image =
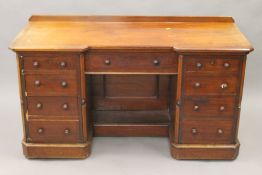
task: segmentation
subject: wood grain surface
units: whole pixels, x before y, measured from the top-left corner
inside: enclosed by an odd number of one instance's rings
[[[173,48],[179,52],[190,51],[201,52],[199,51],[240,52],[248,52],[254,49],[236,26],[232,18],[228,17],[75,17],[65,16],[61,17],[57,16],[36,16],[32,17],[28,25],[16,38],[11,45],[10,49],[17,51],[83,51],[89,48],[141,48]]]

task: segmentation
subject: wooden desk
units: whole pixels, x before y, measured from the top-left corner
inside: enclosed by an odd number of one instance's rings
[[[10,47],[17,55],[19,73],[22,115],[24,128],[23,150],[26,157],[31,158],[84,158],[90,155],[90,150],[93,136],[138,136],[169,137],[171,154],[175,159],[235,159],[238,153],[239,145],[237,135],[245,69],[246,56],[253,48],[238,29],[231,17],[152,17],[98,16],[32,16],[27,27],[17,36]]]

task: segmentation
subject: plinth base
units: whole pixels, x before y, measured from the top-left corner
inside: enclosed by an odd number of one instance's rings
[[[235,160],[238,155],[240,145],[239,141],[235,144],[226,145],[228,144],[211,145],[193,144],[176,144],[172,143],[170,144],[171,154],[175,159],[196,160]]]
[[[23,147],[23,151],[24,155],[28,158],[63,158],[82,159],[86,158],[90,155],[91,151],[91,144],[89,143],[69,144],[43,144],[27,143],[23,141],[22,143]]]

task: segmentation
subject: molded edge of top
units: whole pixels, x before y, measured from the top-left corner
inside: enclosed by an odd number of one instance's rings
[[[69,22],[86,21],[107,22],[225,22],[234,23],[234,19],[232,17],[226,16],[105,16],[101,15],[101,16],[97,15],[83,16],[57,15],[32,15],[29,19],[30,22],[47,21],[59,21],[64,22],[68,21]]]
[[[253,51],[255,49],[251,46],[248,48],[243,49],[243,48],[236,49],[238,48],[232,49],[218,49],[220,48],[214,49],[193,49],[191,48],[185,49],[173,47],[153,47],[149,46],[135,47],[129,46],[131,47],[122,47],[118,46],[112,47],[108,46],[107,48],[106,46],[100,47],[94,47],[82,46],[84,47],[66,48],[33,48],[35,49],[29,48],[17,48],[9,47],[9,49],[15,52],[63,52],[76,52],[80,53],[85,52],[91,50],[120,50],[118,49],[125,50],[156,50],[154,49],[161,50],[172,50],[180,54],[200,53],[242,53],[247,54]]]

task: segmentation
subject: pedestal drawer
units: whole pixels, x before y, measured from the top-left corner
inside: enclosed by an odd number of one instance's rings
[[[203,96],[204,97],[198,96],[200,97],[186,97],[184,101],[184,118],[191,117],[195,119],[196,119],[204,117],[207,118],[215,118],[219,119],[228,118],[233,118],[235,112],[237,108],[236,103],[236,97],[234,96],[211,97],[207,97]]]
[[[23,56],[24,60],[24,70],[27,71],[43,71],[48,70],[46,71],[55,70],[57,71],[62,70],[75,70],[77,66],[76,66],[79,56],[80,55],[66,54],[36,54],[32,55],[27,55]]]
[[[66,116],[77,117],[78,113],[79,115],[78,106],[79,106],[77,97],[42,97],[40,96],[38,97],[32,96],[27,97],[28,115],[45,115],[50,116],[48,115],[62,116]]]
[[[48,120],[50,121],[44,120],[30,120],[28,122],[28,126],[29,134],[28,136],[30,141],[36,143],[73,143],[78,142],[80,138],[79,133],[79,121],[77,120],[64,121],[56,120]]]
[[[56,96],[62,96],[60,95],[70,96],[77,95],[77,82],[76,75],[74,74],[66,74],[50,75],[26,74],[25,77],[26,87],[26,91],[29,96],[35,95],[40,96],[45,96],[49,95]]]
[[[229,144],[233,143],[234,134],[233,129],[234,125],[234,121],[232,120],[184,120],[182,123],[182,131],[181,142],[185,144]]]
[[[186,56],[184,60],[185,60],[185,71],[188,72],[236,72],[240,70],[241,61],[243,57],[244,56],[205,56]]]
[[[238,81],[239,79],[237,75],[238,74],[218,75],[201,74],[191,73],[187,73],[185,79],[185,94],[186,96],[195,95],[221,95],[225,94],[236,95],[238,91],[238,87],[240,86]]]

